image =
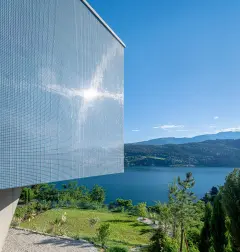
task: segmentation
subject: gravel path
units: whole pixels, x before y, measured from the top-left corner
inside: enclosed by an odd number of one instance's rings
[[[82,240],[78,241],[70,239],[65,238],[48,236],[27,231],[16,229],[10,229],[2,252],[59,252],[97,252],[97,249],[91,244],[87,242]]]

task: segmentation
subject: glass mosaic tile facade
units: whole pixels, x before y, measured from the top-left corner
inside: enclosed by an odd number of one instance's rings
[[[0,189],[93,176],[123,172],[123,89],[124,47],[120,42],[89,9],[81,0],[68,1],[64,0],[0,0],[0,175]]]

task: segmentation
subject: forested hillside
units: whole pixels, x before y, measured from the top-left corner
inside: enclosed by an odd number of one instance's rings
[[[216,140],[206,141],[198,143],[177,144],[155,145],[139,145],[125,144],[125,167],[132,166],[194,166],[219,167],[223,166],[228,167],[240,167],[240,139],[236,140]]]

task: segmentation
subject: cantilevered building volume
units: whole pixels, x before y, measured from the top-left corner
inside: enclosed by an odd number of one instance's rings
[[[0,0],[0,7],[0,175],[0,247],[3,242],[19,197],[20,188],[24,186],[42,183],[122,172],[123,168],[123,88],[124,44],[87,3],[82,0],[33,0],[29,1],[15,0]]]

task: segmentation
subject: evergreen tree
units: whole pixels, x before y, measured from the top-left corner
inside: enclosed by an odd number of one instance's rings
[[[177,223],[179,223],[180,229],[180,236],[181,234],[180,243],[180,252],[183,252],[184,231],[187,226],[189,226],[189,222],[193,219],[196,212],[194,208],[194,201],[196,198],[194,194],[191,190],[195,183],[195,181],[193,177],[191,172],[190,172],[186,174],[186,178],[182,181],[179,176],[176,183],[176,181],[172,184],[170,185],[169,190],[169,201],[170,207],[172,211],[173,221],[173,236],[175,236],[177,225]]]
[[[151,240],[151,244],[148,250],[151,252],[159,252],[164,251],[165,243],[166,238],[165,235],[163,228],[160,226],[158,226],[160,227],[155,230],[154,229],[154,233],[150,240]]]
[[[213,186],[209,192],[205,194],[205,195],[201,200],[205,202],[206,203],[210,202],[213,203],[215,198],[218,194],[219,191],[217,187]]]
[[[29,202],[29,189],[27,188],[25,188],[25,204],[28,204]]]
[[[220,194],[215,198],[213,206],[213,211],[211,224],[211,228],[213,240],[213,244],[215,251],[220,252],[224,252],[228,242],[226,236],[226,231],[227,231],[225,223],[225,214],[221,201],[221,194]]]
[[[168,232],[170,221],[170,209],[168,205],[166,203],[162,204],[159,202],[158,201],[155,207],[157,208],[158,216],[159,223],[161,224],[166,235],[167,231]]]
[[[27,188],[29,187],[24,187],[26,188],[23,188],[22,193],[21,191],[20,199],[23,200],[24,204],[27,204],[31,201],[32,197],[31,198],[32,194],[31,189]],[[31,192],[31,196],[30,194]]]
[[[240,217],[239,219],[240,213],[240,170],[238,169],[234,169],[234,171],[229,174],[222,189],[222,201],[227,214],[229,216],[230,222],[230,231],[232,243],[232,247],[234,251],[240,251]]]
[[[211,230],[210,232],[211,225],[212,211],[212,207],[210,203],[207,203],[205,208],[204,225],[202,229],[200,237],[199,250],[201,252],[209,252],[211,245]]]

